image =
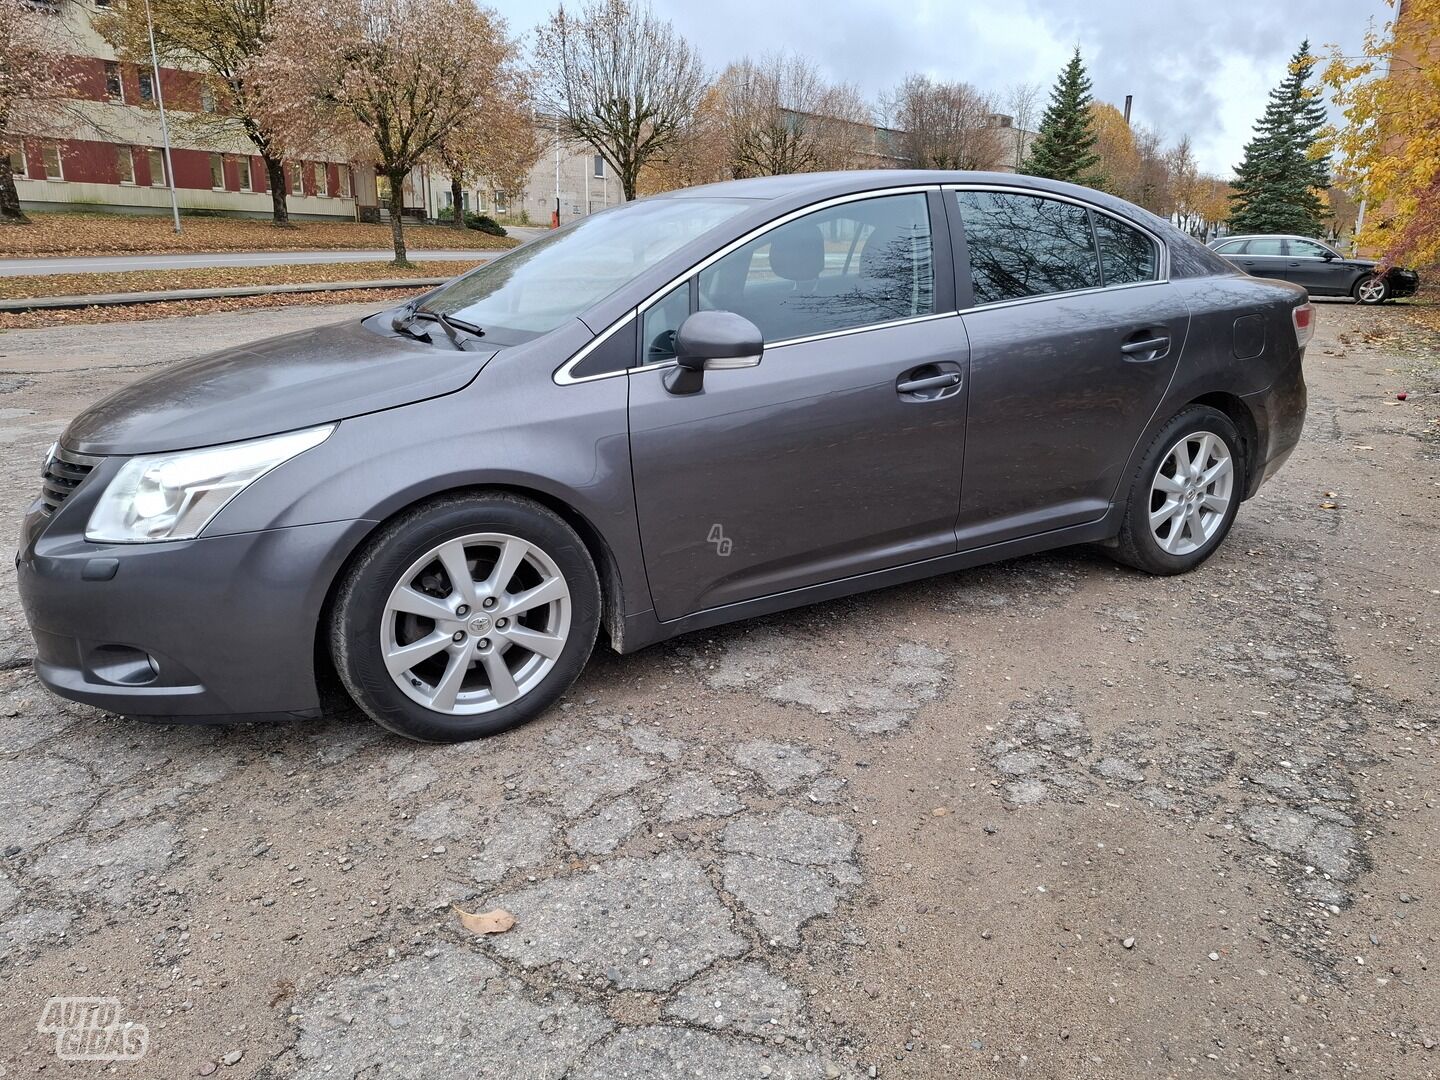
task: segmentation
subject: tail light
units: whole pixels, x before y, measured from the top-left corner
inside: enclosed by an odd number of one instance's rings
[[[1315,328],[1315,310],[1313,304],[1306,302],[1295,307],[1292,311],[1292,318],[1298,346],[1303,349],[1313,337]]]

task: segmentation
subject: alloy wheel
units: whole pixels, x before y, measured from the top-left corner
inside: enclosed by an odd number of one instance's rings
[[[1162,550],[1171,555],[1187,555],[1203,547],[1221,528],[1234,496],[1234,461],[1228,445],[1218,436],[1206,430],[1185,435],[1164,455],[1152,483],[1149,520],[1152,534]]]
[[[1368,278],[1358,286],[1357,295],[1362,302],[1369,303],[1378,303],[1384,299],[1386,292],[1385,282],[1378,278]]]
[[[401,691],[422,706],[442,714],[469,715],[490,712],[516,702],[543,682],[564,650],[573,612],[568,584],[554,560],[536,544],[513,535],[487,532],[468,535],[442,542],[413,562],[391,590],[383,611],[380,642],[385,666]]]

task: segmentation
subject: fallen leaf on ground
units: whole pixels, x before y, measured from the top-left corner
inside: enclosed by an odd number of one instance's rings
[[[511,929],[515,924],[515,917],[509,912],[503,909],[497,909],[482,913],[469,913],[452,904],[463,927],[475,934],[480,935],[503,933]]]
[[[1338,509],[1338,503],[1327,501],[1319,504],[1319,508],[1326,510],[1331,510]]]
[[[951,811],[946,807],[937,807],[932,810],[932,816],[937,817],[942,817],[948,815]]]
[[[1376,447],[1369,445],[1357,445],[1352,448],[1357,451],[1373,451]]]

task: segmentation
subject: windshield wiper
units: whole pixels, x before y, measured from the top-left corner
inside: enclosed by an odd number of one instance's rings
[[[418,332],[413,329],[413,323],[418,320],[423,320],[433,322],[440,326],[455,347],[464,350],[464,340],[482,338],[485,332],[481,327],[441,312],[416,308],[404,315],[398,316],[392,321],[392,328],[419,340],[431,341],[430,334],[423,332]]]

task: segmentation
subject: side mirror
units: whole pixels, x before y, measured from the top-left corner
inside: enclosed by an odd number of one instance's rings
[[[1322,259],[1327,262],[1334,261],[1337,257],[1336,253],[1328,249],[1324,249],[1322,256]]]
[[[708,371],[746,368],[758,365],[762,359],[764,345],[762,333],[752,322],[733,312],[712,310],[696,312],[685,319],[675,334],[676,368],[666,377],[665,386],[673,394],[697,393],[703,386],[703,372]]]

